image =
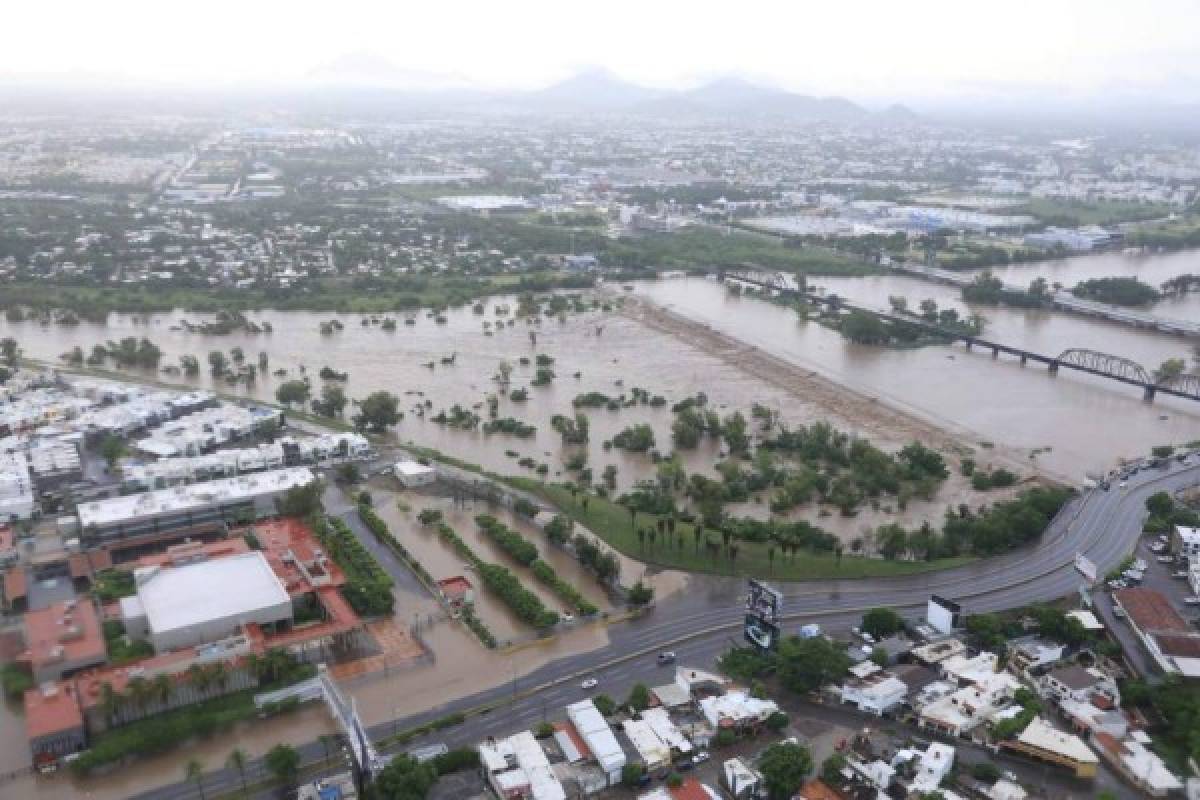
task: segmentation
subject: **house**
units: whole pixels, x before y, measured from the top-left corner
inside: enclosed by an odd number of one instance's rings
[[[762,785],[763,779],[760,773],[755,770],[741,757],[725,760],[722,765],[721,776],[722,784],[733,800],[747,800],[756,796]]]
[[[908,783],[909,792],[922,796],[938,791],[942,781],[952,770],[956,751],[952,746],[938,742],[932,742],[924,752],[914,749],[900,749],[891,761],[892,767],[898,769],[903,765],[908,765],[913,771],[913,777]]]
[[[1120,694],[1115,681],[1101,670],[1074,665],[1054,669],[1044,675],[1038,685],[1041,695],[1061,703],[1065,700],[1069,699],[1077,703],[1089,702],[1094,695],[1106,698],[1110,707],[1120,705]]]
[[[768,717],[780,709],[774,701],[755,698],[744,690],[738,689],[729,691],[725,695],[705,697],[700,700],[700,709],[709,725],[715,728],[733,728],[738,729],[757,726],[765,722]]]
[[[1175,555],[1187,557],[1190,561],[1200,556],[1200,528],[1176,525],[1170,535],[1170,548]]]
[[[962,736],[993,720],[997,714],[1010,707],[1016,691],[1022,685],[1008,673],[991,673],[968,685],[954,689],[955,684],[947,681],[930,684],[922,692],[917,705],[918,723],[922,727],[940,731],[951,736]]]
[[[524,731],[500,740],[490,739],[478,747],[481,765],[489,783],[501,800],[566,800],[565,790],[553,771],[548,758],[541,745],[531,732]]]
[[[898,708],[903,704],[908,694],[908,686],[889,672],[883,671],[876,671],[864,677],[848,679],[841,689],[841,703],[855,705],[859,710],[881,716]]]
[[[628,719],[623,724],[623,731],[637,752],[639,758],[648,770],[657,770],[667,766],[671,763],[671,749],[658,736],[651,725],[642,719]]]
[[[436,584],[443,599],[453,610],[459,610],[464,606],[473,605],[475,597],[473,584],[464,576],[459,575],[439,580]]]
[[[1021,675],[1028,671],[1034,671],[1051,665],[1063,659],[1066,651],[1066,646],[1060,643],[1036,638],[1013,644],[1011,648],[1009,658],[1008,667],[1014,674]]]
[[[72,685],[68,683],[49,683],[26,691],[24,698],[26,732],[35,765],[48,761],[53,761],[66,755],[82,750],[87,743],[82,713]]]
[[[610,786],[620,782],[622,769],[627,762],[626,755],[605,719],[596,708],[592,700],[588,699],[567,706],[567,717],[603,771]]]
[[[930,642],[912,649],[911,655],[917,662],[927,666],[934,666],[952,657],[964,655],[966,651],[966,644],[958,638],[951,637]]]

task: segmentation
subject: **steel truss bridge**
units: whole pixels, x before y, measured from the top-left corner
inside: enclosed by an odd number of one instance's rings
[[[1046,364],[1049,375],[1054,375],[1061,369],[1070,369],[1142,388],[1144,397],[1148,402],[1160,393],[1200,402],[1200,375],[1185,375],[1162,377],[1154,376],[1138,363],[1126,358],[1084,348],[1069,348],[1055,357],[995,342],[976,336],[949,330],[912,316],[869,308],[852,303],[834,295],[817,295],[802,289],[793,276],[784,273],[747,270],[718,272],[718,280],[732,280],[771,292],[802,297],[809,302],[825,305],[835,310],[844,309],[869,314],[886,321],[912,326],[945,338],[948,342],[962,341],[968,351],[976,347],[991,351],[994,359],[1002,353],[1018,358],[1022,367],[1030,361]]]

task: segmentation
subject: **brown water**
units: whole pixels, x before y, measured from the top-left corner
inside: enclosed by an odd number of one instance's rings
[[[591,389],[614,395],[639,385],[674,402],[702,390],[718,408],[747,410],[754,401],[779,410],[792,426],[826,418],[849,431],[857,428],[836,409],[790,394],[679,338],[658,332],[619,314],[596,312],[541,322],[534,351],[524,321],[485,337],[481,320],[496,321],[493,309],[513,298],[495,298],[482,318],[465,309],[450,311],[443,326],[424,316],[392,333],[360,325],[357,315],[343,315],[344,332],[322,337],[317,325],[333,316],[301,312],[265,312],[251,316],[273,324],[274,334],[211,336],[169,330],[185,315],[113,316],[108,326],[49,327],[0,319],[0,336],[15,336],[29,356],[49,360],[78,344],[87,352],[93,344],[126,336],[148,336],[167,353],[166,364],[189,352],[205,362],[207,351],[241,346],[252,364],[265,349],[273,369],[286,366],[292,379],[304,363],[313,379],[324,364],[349,373],[347,395],[359,398],[378,388],[399,393],[409,407],[429,396],[435,412],[456,402],[470,407],[496,389],[491,379],[501,358],[514,363],[513,387],[527,385],[534,368],[516,366],[518,356],[542,352],[555,356],[557,379],[549,388],[531,388],[527,404],[500,401],[500,416],[515,416],[539,427],[533,440],[450,430],[409,413],[396,435],[505,473],[524,473],[504,451],[508,448],[551,465],[551,477],[560,476],[565,451],[548,421],[553,413],[572,414],[571,398]],[[730,297],[721,286],[703,279],[679,279],[639,285],[636,293],[796,364],[939,424],[1020,451],[1049,447],[1036,461],[1046,470],[1078,481],[1087,470],[1108,468],[1118,457],[1143,455],[1152,444],[1200,439],[1200,404],[1167,398],[1145,405],[1138,390],[1063,371],[1054,379],[1039,369],[943,346],[901,351],[854,346],[817,324],[799,322],[791,311],[759,300]],[[479,645],[459,625],[435,623],[421,634],[439,657],[436,664],[396,671],[351,687],[370,722],[432,706],[439,701],[500,683],[558,656],[602,646],[608,641],[602,626],[588,626],[505,657],[508,667],[481,666]],[[293,716],[241,729],[233,734],[78,786],[64,776],[0,784],[0,797],[117,797],[181,777],[183,759],[196,755],[215,767],[235,744],[257,754],[278,741],[305,742],[332,727],[323,709],[315,707]],[[991,339],[1049,354],[1081,346],[1131,357],[1150,368],[1167,358],[1187,355],[1188,341],[1057,313],[982,308]],[[412,545],[435,578],[462,572],[461,560],[414,521],[417,510],[441,503],[454,527],[485,559],[510,563],[476,532],[472,517],[482,509],[452,510],[445,500],[402,494],[412,511],[400,512],[393,497],[379,498],[382,511],[397,534]],[[1134,258],[1110,254],[1010,268],[1001,277],[1022,284],[1040,274],[1068,285],[1087,277],[1134,273],[1153,284],[1184,272],[1200,272],[1200,253]],[[601,442],[635,421],[653,425],[661,449],[668,450],[671,411],[643,406],[616,412],[589,410],[592,438],[586,449],[597,480],[606,464],[616,465],[621,488],[655,473],[649,456],[604,450]],[[953,289],[895,275],[855,279],[819,279],[816,283],[849,298],[886,308],[888,295],[905,295],[913,306],[926,296],[963,309]],[[558,571],[602,606],[604,594],[565,554],[549,548],[525,522],[503,519],[535,542]],[[27,763],[21,720],[6,712],[0,720],[0,770]],[[501,638],[529,633],[503,611],[486,604],[482,614]],[[688,470],[710,472],[719,449],[711,442],[683,455]],[[1159,304],[1155,312],[1178,317],[1200,314],[1195,296]],[[266,374],[253,387],[236,391],[269,400],[282,379]],[[962,487],[948,485],[935,501],[906,515],[937,514]],[[841,535],[857,535],[866,518],[842,522],[835,516],[820,523]],[[684,587],[687,577],[670,572],[652,576],[660,594]],[[400,615],[433,610],[431,602],[405,599]],[[623,557],[623,578],[635,579],[645,568]],[[531,580],[527,584],[554,609],[562,606]],[[457,352],[455,366],[422,366]],[[205,374],[180,383],[209,388],[212,380]],[[747,503],[748,514],[763,511]]]

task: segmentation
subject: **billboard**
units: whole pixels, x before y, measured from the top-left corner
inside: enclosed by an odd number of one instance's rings
[[[760,618],[753,614],[748,614],[745,616],[743,633],[746,640],[763,651],[775,648],[779,638],[779,628],[775,625]]]
[[[747,612],[772,625],[778,625],[780,611],[782,603],[782,596],[780,592],[756,580],[751,579],[748,584],[749,588],[746,605]]]
[[[950,634],[959,624],[959,616],[962,608],[956,603],[932,594],[927,607],[927,622],[935,630],[944,634]]]

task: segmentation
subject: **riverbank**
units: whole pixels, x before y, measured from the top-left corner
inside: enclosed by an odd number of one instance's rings
[[[1038,479],[1070,484],[1073,479],[1044,470],[1015,449],[989,442],[985,444],[968,431],[937,424],[890,400],[864,393],[836,382],[815,371],[778,357],[642,297],[627,297],[619,311],[640,324],[678,339],[757,379],[781,389],[837,418],[846,420],[868,438],[888,441],[918,441],[959,461],[976,457],[981,447],[985,449],[987,461],[1007,466],[1023,474],[1033,472]]]

